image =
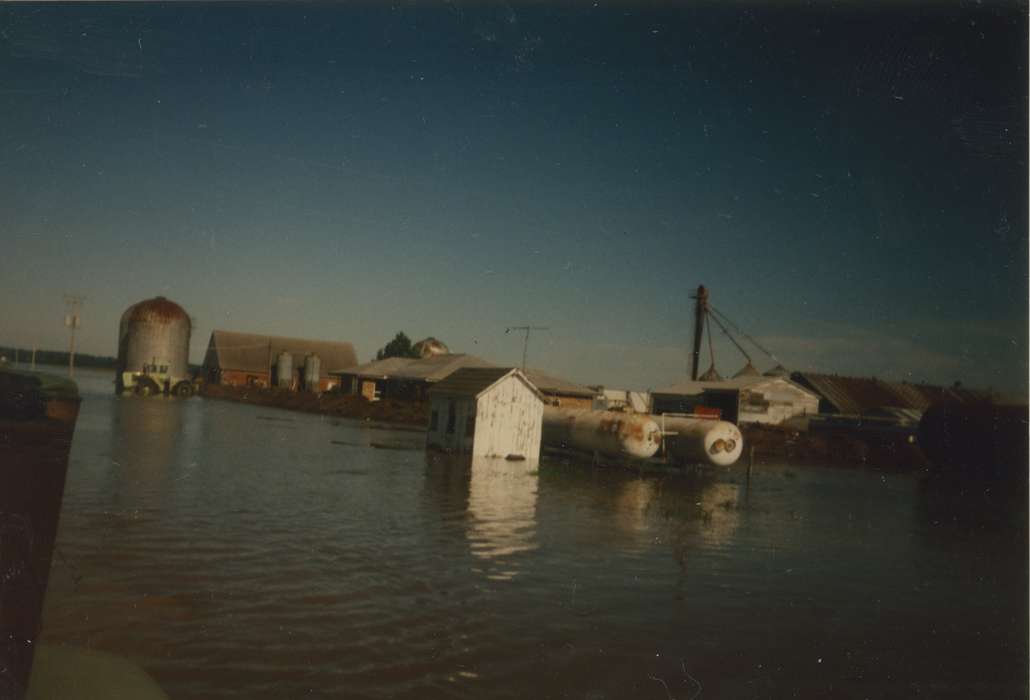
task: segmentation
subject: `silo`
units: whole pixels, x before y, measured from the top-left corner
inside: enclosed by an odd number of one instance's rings
[[[305,357],[304,368],[304,385],[306,390],[313,391],[317,391],[319,387],[320,375],[320,357],[316,354],[310,354]]]
[[[290,388],[292,383],[293,365],[293,359],[291,353],[284,351],[278,355],[276,366],[277,386],[280,388]]]
[[[119,332],[119,378],[122,372],[142,372],[146,365],[155,364],[167,367],[167,375],[175,382],[189,378],[188,358],[191,329],[191,321],[188,314],[177,304],[161,296],[132,305],[122,316]]]

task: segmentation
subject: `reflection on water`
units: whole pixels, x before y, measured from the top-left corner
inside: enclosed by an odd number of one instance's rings
[[[960,521],[930,517],[916,479],[867,471],[763,466],[746,490],[734,469],[694,476],[646,476],[567,464],[456,461],[407,450],[372,449],[369,442],[402,442],[413,437],[339,420],[215,401],[115,398],[106,377],[82,372],[83,404],[73,446],[58,544],[44,616],[44,641],[76,644],[124,655],[149,670],[173,698],[394,697],[692,697],[701,684],[705,697],[1011,697],[1025,694],[1027,588],[1025,527],[967,527]]]
[[[468,523],[468,537],[473,555],[485,561],[483,571],[490,579],[505,580],[514,578],[518,572],[518,554],[536,549],[535,535],[536,503],[538,474],[536,462],[507,461],[502,459],[474,458],[471,464],[471,477],[469,486]]]

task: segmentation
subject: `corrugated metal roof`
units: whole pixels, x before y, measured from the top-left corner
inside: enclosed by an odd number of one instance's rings
[[[464,367],[496,367],[496,365],[476,356],[467,354],[442,354],[419,358],[390,358],[365,364],[358,367],[331,370],[330,373],[336,375],[354,375],[372,378],[389,379],[412,381],[439,382],[455,371]]]
[[[813,373],[805,373],[795,372],[791,378],[814,391],[833,406],[839,412],[845,414],[861,414],[877,408],[889,406],[900,407],[909,407],[903,398],[888,389],[874,379],[845,377]]]
[[[935,403],[946,402],[958,402],[965,403],[990,401],[995,398],[991,392],[954,387],[948,388],[929,385],[888,382],[872,378],[860,378],[802,372],[796,372],[791,377],[799,383],[809,387],[836,408],[840,413],[861,415],[879,409],[889,407],[922,411]]]
[[[770,383],[781,382],[788,384],[801,391],[811,394],[809,390],[784,377],[770,377],[759,375],[757,376],[742,376],[720,381],[686,381],[653,390],[651,395],[672,396],[696,396],[707,390],[737,390],[750,389]]]
[[[381,360],[377,360],[347,368],[330,370],[328,374],[343,374],[367,378],[385,378],[393,375],[408,365],[416,361],[416,358],[392,357]]]
[[[555,396],[571,396],[587,398],[593,398],[597,393],[588,387],[548,375],[537,369],[525,369],[524,374],[543,394]]]
[[[314,353],[320,357],[321,367],[348,367],[356,364],[356,355],[352,343],[275,336],[219,330],[214,330],[211,335],[204,363],[208,367],[215,366],[223,370],[233,370],[249,372],[267,372],[276,361],[280,353],[287,352],[292,355],[294,368],[302,367],[305,355]]]
[[[501,380],[510,375],[525,383],[539,399],[543,401],[543,395],[518,369],[491,367],[467,367],[456,370],[445,379],[437,383],[429,390],[429,394],[463,397],[477,397]]]

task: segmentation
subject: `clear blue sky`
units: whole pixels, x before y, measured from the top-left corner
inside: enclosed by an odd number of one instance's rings
[[[1027,391],[1027,53],[1025,8],[811,8],[777,5],[682,8],[636,4],[461,2],[435,5],[0,6],[0,343],[65,348],[63,292],[86,294],[80,349],[114,355],[119,315],[129,304],[161,293],[183,305],[197,321],[190,360],[198,363],[212,328],[350,340],[365,361],[399,329],[415,339],[429,335],[498,363],[519,363],[522,346],[504,327],[528,322],[552,328],[533,339],[530,364],[577,381],[646,389],[684,378],[691,331],[690,291],[703,282],[714,302],[792,368]],[[744,364],[734,349],[719,338],[715,364],[725,376]]]

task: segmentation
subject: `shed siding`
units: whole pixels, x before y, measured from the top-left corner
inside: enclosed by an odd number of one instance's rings
[[[500,457],[516,455],[529,459],[539,459],[543,412],[543,404],[529,387],[513,375],[495,386],[479,398],[476,416],[476,433],[472,450],[473,456]]]

